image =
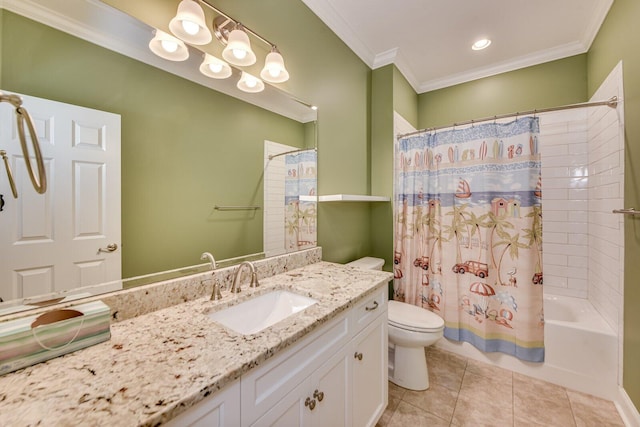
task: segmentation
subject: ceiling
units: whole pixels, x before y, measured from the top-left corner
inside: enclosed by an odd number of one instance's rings
[[[421,93],[509,71],[587,52],[614,0],[403,0],[395,2],[387,0],[302,0],[305,4],[367,64],[373,69],[394,63],[416,91]],[[493,42],[486,50],[476,51],[471,49],[472,43],[481,38],[489,38]]]

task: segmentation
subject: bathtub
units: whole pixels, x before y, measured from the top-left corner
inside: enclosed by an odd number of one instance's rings
[[[442,339],[435,346],[477,360],[560,385],[564,387],[605,398],[615,401],[618,391],[618,343],[616,334],[587,299],[550,295],[545,295],[544,300],[545,324],[545,361],[541,363],[525,362],[506,354],[498,353],[483,353],[468,343],[463,343]]]

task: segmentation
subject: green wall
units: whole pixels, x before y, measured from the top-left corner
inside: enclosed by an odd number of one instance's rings
[[[393,111],[394,89],[393,83],[394,65],[388,65],[373,71],[372,82],[371,117],[371,195],[393,197],[393,140],[394,136],[393,121]],[[393,223],[392,203],[375,202],[369,204],[371,211],[371,250],[369,255],[385,259],[384,269],[392,272]]]
[[[393,169],[394,149],[393,142],[395,137],[394,126],[394,110],[416,127],[418,119],[418,96],[404,77],[394,65],[388,65],[373,71],[372,84],[371,111],[371,194],[393,198]],[[385,259],[384,269],[392,272],[393,262],[393,203],[371,203],[371,248],[370,255]]]
[[[640,3],[636,0],[616,0],[592,45],[587,57],[588,83],[588,92],[590,97],[619,61],[623,61],[625,127],[625,207],[640,206],[640,127],[640,51],[638,43],[640,39],[640,28],[637,21],[640,17]],[[640,289],[637,284],[640,273],[640,264],[638,258],[640,251],[640,218],[625,216],[624,322],[623,387],[637,408],[640,408],[640,331]]]
[[[412,125],[412,126],[417,128],[418,124],[418,96],[413,88],[398,69],[394,66],[393,79],[393,109]]]
[[[449,125],[456,121],[463,121],[526,110],[583,102],[587,100],[587,87],[586,54],[584,54],[473,81],[425,93],[419,95],[419,128]]]
[[[224,95],[4,10],[2,22],[2,51],[10,60],[2,60],[2,89],[122,114],[122,230],[123,276],[127,277],[200,263],[201,252],[210,251],[219,259],[262,251],[263,226],[261,213],[214,212],[213,205],[262,205],[263,140],[267,139],[295,146],[304,145],[305,126],[299,123]]]

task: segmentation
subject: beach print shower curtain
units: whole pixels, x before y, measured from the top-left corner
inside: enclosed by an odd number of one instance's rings
[[[536,117],[523,117],[507,123],[491,123],[406,137],[396,142],[395,187],[394,299],[406,302],[432,310],[445,319],[445,338],[469,342],[482,351],[500,351],[528,361],[540,362],[544,360],[542,247],[541,162],[538,148],[539,122]]]
[[[317,160],[317,154],[315,149],[294,154],[285,155],[286,174],[285,179],[285,247],[288,252],[317,246],[317,216],[315,194],[316,196],[317,176],[316,170]]]

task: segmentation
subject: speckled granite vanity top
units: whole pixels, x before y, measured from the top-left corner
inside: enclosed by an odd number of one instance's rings
[[[157,425],[166,421],[232,381],[353,305],[358,301],[386,284],[392,277],[391,272],[367,271],[325,262],[321,262],[264,279],[256,290],[243,286],[243,291],[236,297],[225,291],[222,301],[209,301],[208,296],[111,325],[112,338],[107,342],[0,377],[0,426],[56,426],[103,425],[116,426]],[[217,307],[221,308],[246,299],[253,294],[261,294],[274,289],[287,289],[317,299],[318,303],[254,335],[240,335],[213,322],[205,315]]]

